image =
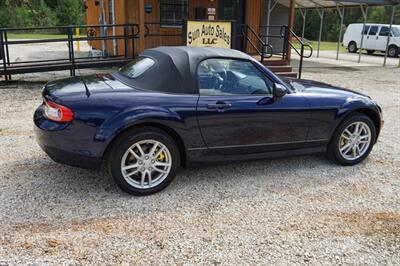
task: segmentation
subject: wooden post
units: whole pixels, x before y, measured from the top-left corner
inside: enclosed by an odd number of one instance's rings
[[[290,0],[289,13],[288,23],[288,27],[292,30],[294,30],[295,12],[295,8],[296,0]],[[286,63],[289,64],[290,64],[291,58],[291,47],[290,45],[286,45]],[[291,40],[292,36],[290,32],[288,32],[288,39]]]
[[[141,53],[145,48],[145,15],[144,4],[144,0],[139,0],[139,22],[139,45],[138,49],[139,49],[138,53]]]

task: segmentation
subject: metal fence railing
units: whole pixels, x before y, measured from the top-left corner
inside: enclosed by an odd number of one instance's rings
[[[77,69],[97,67],[116,66],[125,64],[133,59],[135,52],[135,41],[138,37],[138,24],[109,24],[107,25],[80,25],[30,28],[0,28],[0,75],[3,75],[7,81],[15,74],[42,72],[50,71],[69,70],[71,75],[74,76]],[[42,55],[25,58],[15,58],[25,49],[30,49],[31,46],[38,44],[47,44],[48,47],[55,43],[66,45],[57,45],[65,49],[51,52],[51,50],[44,46]],[[56,32],[58,35],[52,35],[49,38],[37,39],[15,39],[15,33],[26,33],[29,32]],[[77,45],[84,41],[89,42],[90,51],[82,52],[77,52]],[[93,48],[98,48],[99,52],[95,53]],[[14,35],[13,39],[8,38],[10,34]],[[81,31],[84,35],[74,34]]]
[[[139,24],[108,24],[106,25],[82,25],[28,28],[0,28],[0,76],[4,76],[7,81],[15,74],[31,73],[64,70],[69,70],[71,77],[75,75],[77,69],[102,67],[121,66],[131,61],[139,51],[134,45],[139,38]],[[235,24],[239,28],[234,31],[235,49],[247,51],[246,46],[250,44],[248,48],[261,56],[261,61],[271,57],[278,49],[270,44],[273,38],[279,38],[282,43],[282,61],[288,58],[287,51],[293,50],[300,56],[299,77],[301,77],[303,58],[311,57],[312,51],[311,46],[295,35],[293,31],[286,26],[260,26],[260,34],[246,24],[241,25]],[[185,45],[184,28],[165,28],[158,22],[146,22],[144,26],[145,49],[160,46],[168,46]],[[48,38],[40,39],[23,39],[14,37],[16,33],[29,33],[38,32],[59,33]],[[21,57],[20,54],[36,45],[45,44],[37,48],[39,55]],[[84,52],[79,52],[78,46],[81,42],[88,49]],[[14,34],[13,39],[8,38],[10,34]],[[309,49],[309,54],[304,53]],[[64,47],[64,51],[59,50]],[[78,34],[81,31],[83,35]]]

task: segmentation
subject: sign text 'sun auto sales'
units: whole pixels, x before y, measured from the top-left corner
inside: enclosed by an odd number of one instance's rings
[[[214,47],[231,48],[231,22],[204,21],[187,21],[187,46]]]

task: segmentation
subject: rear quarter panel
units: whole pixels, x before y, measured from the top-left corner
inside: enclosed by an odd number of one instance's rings
[[[357,45],[357,47],[360,47],[361,41],[361,39],[362,25],[354,24],[350,24],[346,30],[346,31],[343,37],[343,46],[347,47],[348,45],[351,41],[355,41]]]
[[[113,93],[111,98],[106,94],[97,94],[93,100],[101,104],[109,105],[115,107],[115,113],[107,118],[98,128],[94,137],[94,142],[101,143],[103,147],[107,147],[120,133],[129,128],[144,124],[149,124],[159,125],[170,128],[174,131],[181,137],[186,149],[193,148],[203,147],[204,145],[197,123],[196,112],[196,107],[198,99],[198,95],[174,94],[143,92],[137,92],[133,93]]]

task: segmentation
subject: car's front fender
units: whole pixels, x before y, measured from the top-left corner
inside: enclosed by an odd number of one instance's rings
[[[336,117],[336,126],[331,133],[333,133],[337,126],[342,123],[343,120],[349,115],[354,112],[360,112],[365,114],[370,117],[376,126],[377,134],[378,135],[380,131],[383,117],[382,118],[382,113],[379,106],[373,100],[369,98],[352,98],[347,100],[338,110]]]
[[[328,141],[340,123],[351,113],[357,111],[361,111],[367,114],[375,114],[375,123],[380,126],[380,116],[380,112],[376,104],[372,100],[367,97],[361,97],[357,96],[349,97],[338,97],[334,95],[307,95],[307,99],[309,100],[311,108],[312,116],[311,126],[308,138],[309,140],[320,139]]]
[[[348,97],[338,108],[336,114],[335,120],[340,120],[342,119],[350,113],[358,109],[367,108],[373,110],[374,110],[372,105],[370,103],[370,99],[369,99],[362,97]]]

